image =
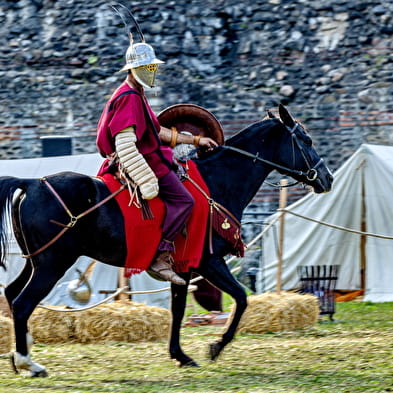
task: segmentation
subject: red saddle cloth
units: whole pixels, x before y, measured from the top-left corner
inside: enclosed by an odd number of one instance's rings
[[[128,277],[134,274],[147,270],[155,255],[161,238],[163,221],[165,216],[165,204],[157,197],[148,201],[154,219],[143,219],[141,209],[133,204],[129,205],[130,199],[130,192],[126,188],[115,197],[123,214],[127,248],[127,255],[125,263],[125,276]],[[202,254],[206,235],[209,210],[209,205],[206,197],[189,181],[185,180],[183,184],[194,197],[195,203],[193,210],[187,222],[187,237],[179,234],[175,240],[175,251],[173,255],[175,262],[174,271],[179,272],[188,272],[190,268],[198,268]],[[194,162],[188,160],[186,169],[190,178],[194,180],[209,196],[209,191]],[[102,178],[111,193],[116,192],[122,185],[113,174],[104,174]]]

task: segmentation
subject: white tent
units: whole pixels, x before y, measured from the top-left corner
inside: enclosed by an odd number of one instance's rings
[[[12,176],[28,178],[36,178],[63,171],[72,171],[95,176],[103,160],[98,153],[78,155],[12,160],[0,160],[0,176]],[[119,269],[97,262],[89,280],[92,287],[93,293],[89,304],[93,304],[105,298],[107,294],[100,293],[100,291],[113,291],[117,289]],[[43,302],[53,305],[65,304],[77,308],[84,306],[76,303],[69,297],[66,283],[79,277],[77,270],[84,271],[91,261],[88,257],[81,257],[74,266],[70,268]],[[0,268],[0,285],[5,286],[15,278],[23,266],[25,262],[21,256],[21,252],[15,240],[11,236],[7,261],[7,270]],[[132,291],[148,291],[168,287],[168,283],[155,280],[151,278],[145,272],[131,277],[129,284]],[[156,293],[132,295],[133,301],[144,302],[148,304],[168,308],[170,295],[168,291]]]
[[[283,289],[297,288],[300,282],[297,272],[298,265],[339,265],[337,289],[350,290],[365,289],[364,300],[376,302],[393,301],[393,240],[361,235],[336,229],[286,213],[285,217],[282,274]],[[353,155],[335,174],[332,191],[325,194],[309,194],[287,208],[292,212],[317,220],[358,231],[393,237],[393,146],[386,146],[363,144]],[[277,279],[277,237],[272,229],[264,236],[264,265],[261,272],[265,285],[265,290],[275,290]],[[269,219],[271,220],[276,217],[277,213]]]

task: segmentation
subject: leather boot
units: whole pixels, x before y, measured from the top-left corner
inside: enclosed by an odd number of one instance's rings
[[[180,285],[186,285],[186,281],[180,277],[173,271],[172,266],[174,261],[171,255],[170,251],[161,251],[158,255],[155,260],[150,266],[149,269],[153,274],[166,281],[169,281],[175,284]]]

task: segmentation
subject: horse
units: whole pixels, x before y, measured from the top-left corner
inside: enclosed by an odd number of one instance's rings
[[[30,315],[68,269],[74,264],[78,257],[84,255],[113,266],[123,267],[126,253],[125,234],[121,210],[101,179],[72,172],[62,172],[47,176],[46,181],[54,188],[61,199],[56,198],[42,179],[31,179],[8,176],[0,177],[0,266],[6,267],[7,220],[11,214],[14,235],[27,261],[18,277],[5,288],[5,295],[12,311],[16,347],[10,358],[15,371],[26,370],[33,376],[47,376],[46,368],[32,360],[30,354],[33,342],[27,324]],[[284,106],[279,105],[279,117],[272,114],[268,118],[255,122],[228,139],[224,144],[193,159],[210,191],[211,198],[226,208],[240,221],[243,211],[259,189],[268,174],[274,170],[312,187],[315,193],[329,192],[334,177],[313,147],[311,138],[303,126],[292,117]],[[206,240],[199,267],[195,271],[222,291],[230,295],[237,305],[231,323],[218,341],[209,344],[209,358],[215,361],[224,348],[234,337],[239,321],[247,306],[247,294],[231,273],[223,258],[232,251],[232,245],[215,232],[210,243]],[[197,362],[183,352],[180,343],[180,329],[186,305],[187,286],[171,284],[171,301],[172,325],[169,340],[169,355],[181,366],[199,367]],[[52,222],[65,223],[69,218],[65,206],[72,212],[74,219],[68,229],[59,237],[59,227]],[[179,274],[189,283],[192,272]]]

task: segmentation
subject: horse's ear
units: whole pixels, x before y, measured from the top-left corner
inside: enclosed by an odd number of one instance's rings
[[[291,129],[295,124],[295,122],[291,115],[289,113],[287,109],[281,104],[279,104],[279,113],[280,117],[284,124],[290,127]]]
[[[275,118],[275,115],[269,110],[267,110],[267,114],[268,118]]]

